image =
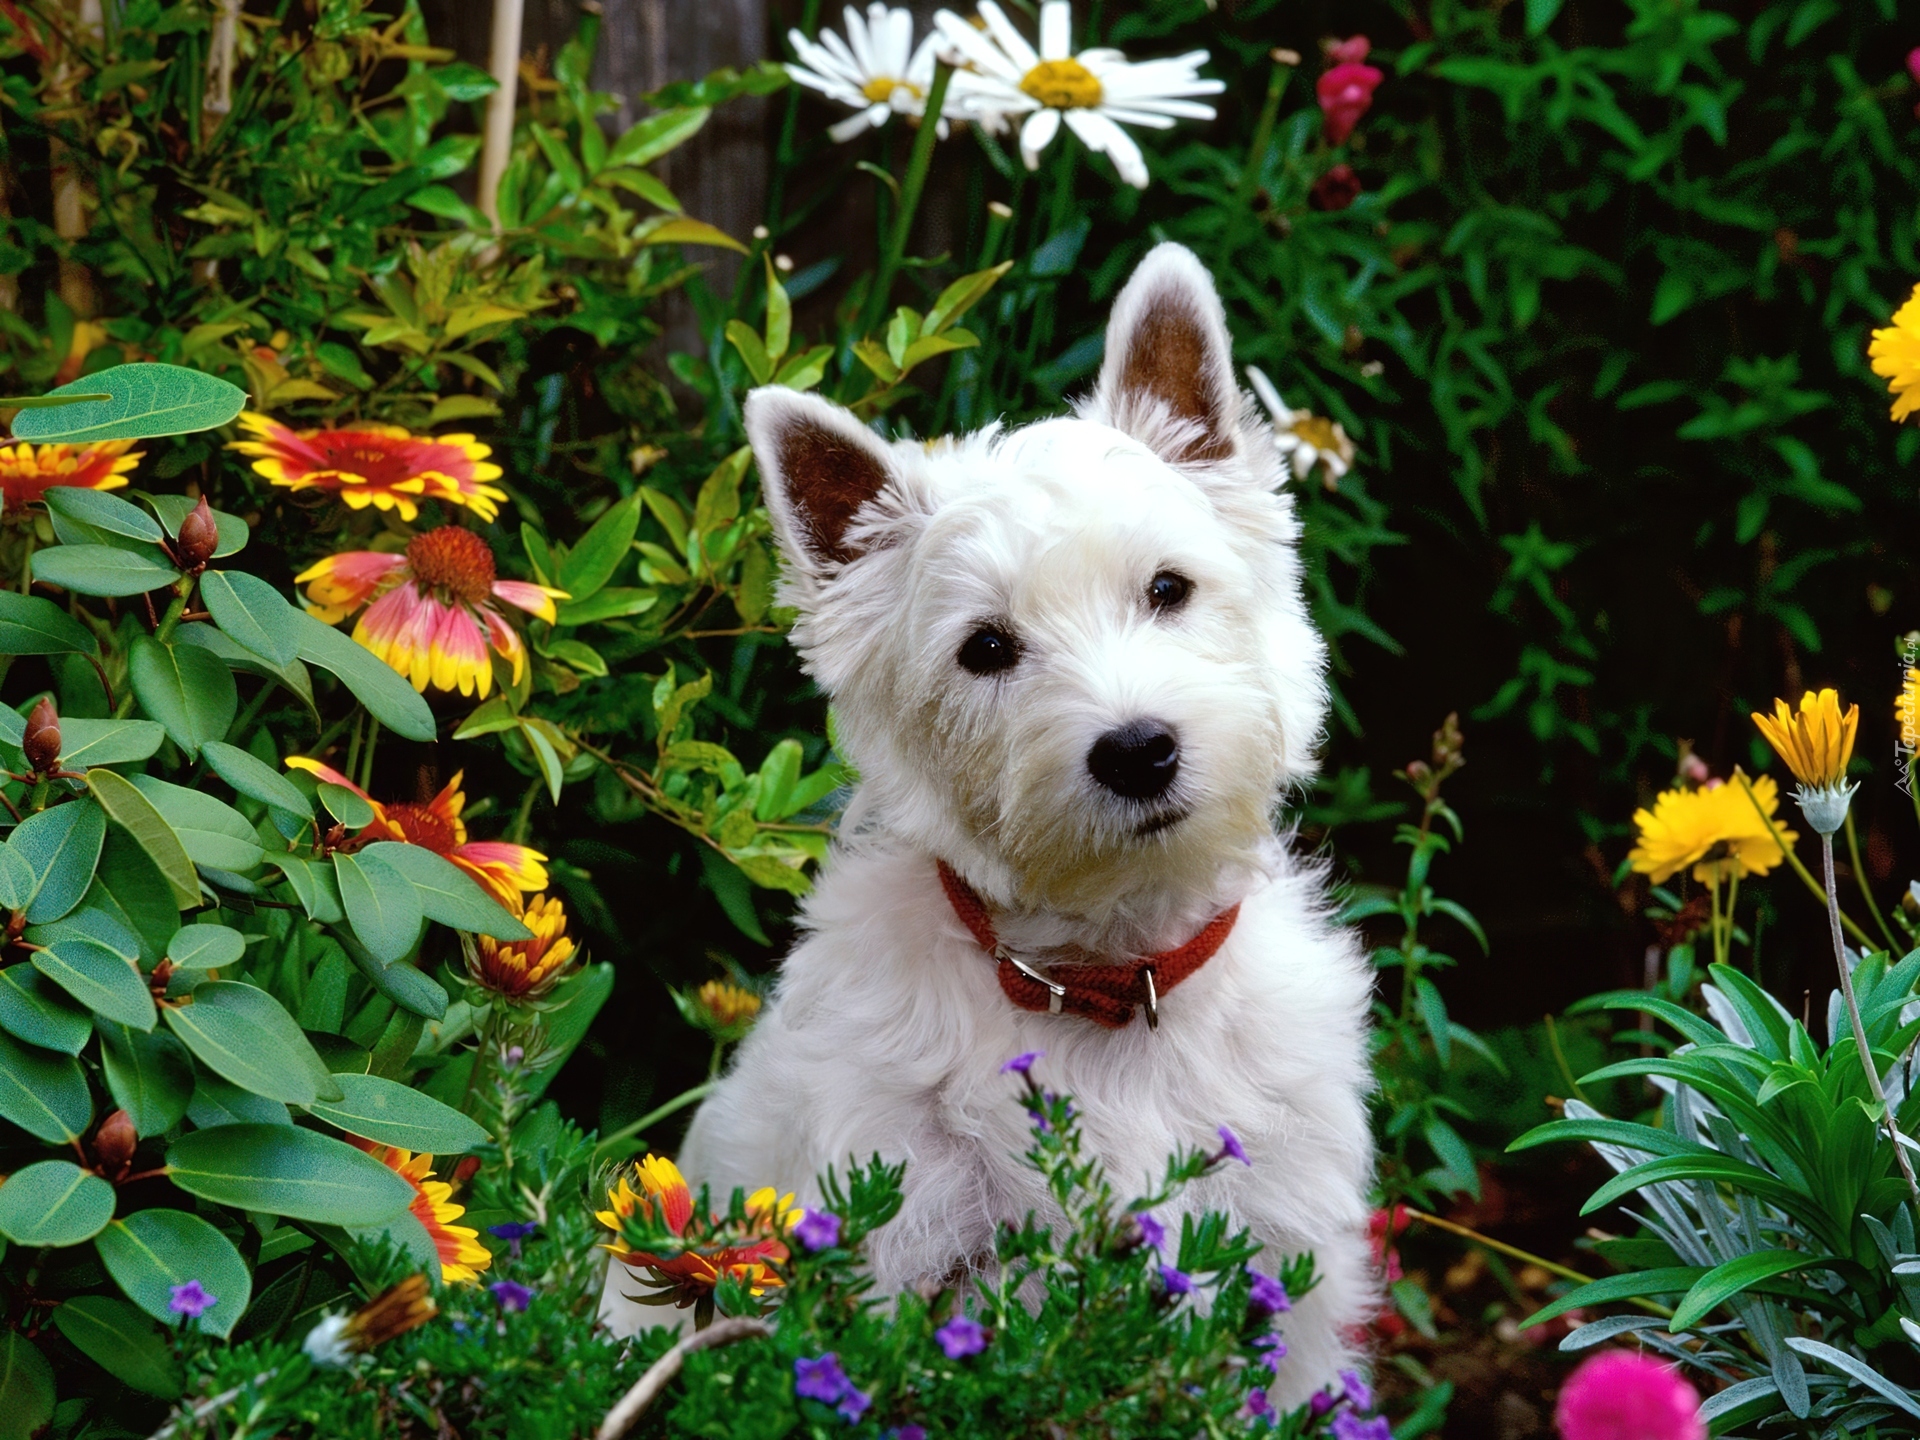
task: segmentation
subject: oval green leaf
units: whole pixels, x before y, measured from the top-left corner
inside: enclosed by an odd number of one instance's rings
[[[293,615],[299,640],[299,658],[333,673],[379,722],[406,738],[423,742],[435,738],[435,724],[431,709],[422,696],[400,675],[347,635],[297,610]]]
[[[62,545],[36,552],[31,562],[34,580],[81,594],[100,597],[126,597],[164,589],[179,579],[179,572],[169,564],[132,551],[104,545]]]
[[[182,840],[153,803],[132,781],[109,769],[89,772],[87,786],[109,816],[116,821],[147,857],[166,884],[176,910],[199,903],[200,887],[193,863]]]
[[[35,969],[100,1018],[150,1032],[156,1023],[155,1005],[145,979],[125,957],[96,940],[73,936],[56,941],[31,956]]]
[[[220,1204],[313,1222],[355,1227],[382,1225],[409,1207],[416,1191],[411,1183],[362,1150],[331,1137],[290,1125],[238,1124],[191,1132],[177,1140],[167,1154],[171,1182],[186,1192]]]
[[[344,1094],[291,1015],[268,992],[240,981],[208,981],[195,988],[190,1005],[168,1007],[165,1020],[202,1064],[245,1091],[283,1103],[308,1105],[320,1099],[337,1100]]]
[[[237,792],[262,803],[303,818],[311,816],[311,802],[282,775],[247,751],[221,741],[209,741],[202,747],[202,757],[213,771]]]
[[[167,1339],[154,1320],[127,1303],[106,1295],[75,1295],[57,1307],[52,1318],[61,1335],[121,1383],[143,1393],[166,1399],[177,1398],[182,1389],[181,1377]]]
[[[0,1034],[0,1115],[49,1144],[68,1144],[86,1131],[93,1118],[93,1106],[84,1071],[74,1057],[22,1044]]]
[[[245,938],[237,931],[222,925],[199,923],[184,926],[173,936],[167,947],[166,955],[178,968],[215,969],[239,962],[245,951]]]
[[[95,1240],[96,1249],[108,1273],[137,1307],[166,1324],[179,1321],[169,1308],[172,1288],[196,1279],[216,1301],[199,1319],[201,1332],[225,1338],[245,1311],[251,1297],[251,1274],[237,1249],[217,1228],[194,1214],[172,1209],[146,1209],[106,1225]]]
[[[56,515],[80,522],[93,530],[153,544],[161,543],[165,534],[153,517],[124,499],[104,491],[78,486],[55,486],[46,490],[43,499],[49,510]]]
[[[0,1331],[0,1440],[28,1440],[47,1425],[53,1415],[56,1392],[51,1367],[33,1344],[17,1331]]]
[[[63,718],[61,722],[62,747],[60,761],[63,768],[72,769],[142,761],[156,754],[165,736],[164,727],[152,721],[103,719]]]
[[[90,802],[67,802],[29,816],[14,829],[7,842],[8,852],[26,863],[32,873],[31,896],[25,906],[28,922],[37,924],[57,919],[77,905],[92,881],[104,841],[106,816],[99,806]]]
[[[93,1032],[92,1013],[76,1003],[31,965],[13,965],[0,972],[0,1028],[27,1044],[77,1056]]]
[[[292,619],[299,614],[270,584],[246,572],[206,571],[201,578],[201,596],[216,625],[239,644],[280,666],[291,664],[298,656],[299,636]]]
[[[237,713],[237,689],[229,667],[209,651],[194,645],[168,645],[144,635],[135,637],[129,655],[129,679],[142,711],[165,726],[168,733],[190,758],[197,759],[202,743],[224,738]]]
[[[23,410],[12,423],[14,438],[36,442],[88,443],[117,439],[137,439],[193,433],[228,424],[239,412],[246,400],[245,392],[229,382],[185,367],[155,362],[139,362],[110,367],[48,392],[50,398],[102,392],[110,398],[54,407]]]
[[[101,1025],[101,1060],[107,1087],[116,1105],[126,1110],[141,1138],[166,1133],[185,1115],[197,1081],[188,1051],[175,1036],[160,1028],[146,1033],[127,1026],[109,1023]]]
[[[189,857],[196,865],[243,874],[258,868],[264,857],[264,850],[253,827],[239,811],[212,795],[140,774],[131,783],[150,801],[179,838]]]
[[[412,883],[420,908],[427,918],[455,928],[505,940],[530,939],[531,931],[484,890],[472,877],[443,857],[420,846],[397,842],[377,842],[359,853],[377,856]]]
[[[67,1160],[51,1160],[34,1163],[12,1174],[0,1186],[0,1233],[18,1245],[36,1247],[63,1247],[81,1244],[97,1235],[111,1221],[115,1204],[115,1190],[107,1181]]]
[[[246,521],[235,515],[213,508],[211,512],[216,525],[217,539],[212,558],[222,559],[240,551],[248,543],[250,528]],[[196,498],[182,495],[148,495],[142,497],[154,510],[169,537],[177,536],[186,516],[196,509],[198,502]]]
[[[335,853],[332,860],[341,901],[354,932],[376,961],[388,966],[404,958],[419,941],[425,917],[413,886],[405,876],[370,849],[358,854]]]
[[[66,653],[95,654],[98,648],[93,635],[64,609],[50,599],[0,590],[0,655],[48,655]]]
[[[458,1155],[486,1142],[488,1133],[468,1116],[409,1086],[369,1074],[340,1074],[335,1077],[346,1097],[342,1101],[309,1106],[310,1113],[354,1135],[409,1150],[440,1155]]]

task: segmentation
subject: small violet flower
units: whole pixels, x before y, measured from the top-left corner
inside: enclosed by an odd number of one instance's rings
[[[887,1432],[887,1440],[927,1440],[927,1433],[924,1428],[916,1424],[910,1424]]]
[[[1707,1426],[1699,1417],[1700,1394],[1671,1367],[1650,1357],[1620,1349],[1597,1354],[1574,1371],[1561,1388],[1554,1421],[1564,1440],[1694,1440],[1706,1440]]]
[[[1259,1338],[1252,1342],[1253,1348],[1267,1352],[1263,1363],[1277,1376],[1279,1372],[1279,1362],[1287,1357],[1289,1350],[1283,1338],[1277,1334],[1270,1334]],[[1327,1398],[1323,1394],[1315,1397],[1316,1401]],[[1320,1408],[1313,1411],[1316,1416],[1323,1412]]]
[[[1194,1286],[1191,1277],[1173,1266],[1164,1264],[1159,1267],[1159,1274],[1168,1294],[1175,1295],[1192,1293]]]
[[[967,1315],[956,1315],[934,1333],[934,1337],[949,1360],[957,1360],[981,1353],[987,1346],[987,1331],[978,1323]]]
[[[1232,1130],[1225,1126],[1219,1126],[1218,1132],[1223,1147],[1218,1158],[1230,1158],[1238,1161],[1244,1165],[1251,1165],[1250,1159],[1241,1142]]]
[[[1290,1298],[1283,1284],[1277,1279],[1255,1272],[1249,1272],[1251,1276],[1249,1308],[1261,1317],[1288,1312],[1291,1308]]]
[[[839,1244],[841,1233],[841,1218],[830,1211],[808,1209],[792,1232],[810,1252],[829,1249]]]
[[[1023,1053],[1004,1063],[1000,1068],[1000,1073],[1005,1074],[1013,1073],[1023,1075],[1028,1074],[1035,1063],[1044,1057],[1046,1052],[1037,1050]]]
[[[1356,1370],[1342,1370],[1339,1375],[1343,1390],[1344,1398],[1358,1411],[1364,1412],[1372,1409],[1374,1398],[1372,1391]]]
[[[1163,1248],[1166,1238],[1165,1226],[1149,1213],[1141,1212],[1133,1217],[1140,1231],[1143,1243],[1156,1249]]]
[[[516,1259],[521,1257],[521,1242],[534,1234],[537,1229],[535,1222],[506,1222],[488,1227],[488,1233],[494,1237],[508,1242],[511,1248],[511,1256]]]
[[[849,1424],[856,1423],[871,1405],[871,1396],[852,1386],[849,1381],[846,1393],[835,1407],[837,1411]]]
[[[830,1405],[836,1405],[846,1398],[854,1388],[843,1370],[835,1352],[827,1352],[816,1359],[796,1358],[794,1362],[795,1392],[800,1397],[814,1399]]]
[[[197,1279],[191,1279],[184,1283],[170,1288],[168,1307],[173,1313],[188,1319],[197,1319],[218,1303],[218,1297],[206,1291]]]
[[[501,1279],[490,1284],[487,1288],[505,1312],[525,1313],[534,1293],[530,1288],[511,1280]]]
[[[1264,1388],[1254,1388],[1249,1392],[1245,1405],[1245,1411],[1250,1419],[1265,1420],[1270,1427],[1276,1418],[1276,1412]]]
[[[1351,1411],[1343,1410],[1333,1418],[1330,1432],[1334,1440],[1392,1440],[1391,1424],[1383,1417],[1363,1418]]]
[[[1314,1394],[1309,1402],[1310,1414],[1315,1417],[1323,1416],[1337,1404],[1336,1398],[1329,1392],[1324,1390]]]

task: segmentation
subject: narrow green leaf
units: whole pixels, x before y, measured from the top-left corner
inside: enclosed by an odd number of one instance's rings
[[[34,1163],[10,1175],[0,1187],[0,1234],[18,1245],[33,1247],[66,1247],[83,1243],[98,1234],[113,1217],[115,1190],[107,1181],[67,1160],[49,1160]]]
[[[101,1295],[74,1295],[58,1306],[51,1315],[56,1328],[73,1345],[125,1386],[168,1401],[178,1397],[183,1389],[180,1373],[167,1338],[155,1321],[125,1302]]]
[[[1555,1300],[1520,1322],[1523,1328],[1530,1328],[1573,1310],[1624,1299],[1683,1293],[1690,1289],[1706,1271],[1702,1266],[1661,1267],[1608,1277],[1580,1286]]]
[[[198,1216],[175,1209],[143,1209],[107,1225],[96,1238],[96,1249],[109,1275],[137,1307],[164,1323],[178,1323],[169,1306],[172,1288],[197,1279],[215,1303],[199,1317],[200,1331],[225,1339],[246,1310],[251,1297],[251,1275],[237,1248],[217,1228]]]
[[[602,515],[559,564],[557,588],[567,591],[573,601],[583,601],[608,583],[629,553],[640,519],[642,499],[636,494],[623,498]]]
[[[216,624],[236,642],[282,667],[293,662],[299,654],[300,636],[292,618],[300,614],[270,584],[246,572],[209,570],[201,576],[201,595]]]
[[[468,874],[438,854],[419,846],[395,842],[377,842],[360,853],[378,856],[413,885],[418,903],[425,917],[457,929],[505,940],[531,939],[531,932]]]
[[[32,964],[42,974],[102,1019],[150,1032],[156,1022],[155,1005],[145,980],[130,961],[98,941],[70,936],[32,954]]]
[[[144,1138],[166,1133],[186,1114],[195,1086],[195,1075],[188,1052],[176,1037],[161,1028],[147,1033],[111,1022],[101,1024],[101,1060],[107,1087],[116,1105],[128,1112],[138,1134]]]
[[[225,425],[237,415],[247,399],[244,390],[222,379],[175,365],[152,362],[140,362],[109,367],[47,393],[51,398],[104,392],[109,399],[21,411],[12,423],[13,438],[35,442],[88,443],[116,439],[137,439],[192,433]]]
[[[129,679],[142,711],[165,726],[170,737],[194,760],[205,741],[223,739],[237,714],[237,689],[229,667],[206,649],[192,645],[168,645],[144,635],[135,637],[129,652]]]
[[[111,817],[140,848],[166,883],[177,910],[200,903],[200,885],[184,843],[148,797],[131,781],[111,770],[89,771],[87,785],[107,815]]]
[[[1792,1250],[1770,1249],[1738,1256],[1707,1271],[1682,1297],[1669,1324],[1670,1332],[1678,1334],[1698,1323],[1721,1304],[1756,1285],[1802,1268],[1819,1268],[1831,1262],[1818,1256]]]
[[[369,1154],[345,1142],[297,1126],[238,1124],[187,1133],[174,1143],[166,1156],[170,1178],[179,1189],[215,1203],[307,1221],[355,1227],[382,1225],[409,1207],[416,1192],[410,1183]]]
[[[458,1155],[486,1142],[488,1133],[468,1116],[407,1085],[368,1074],[341,1074],[336,1077],[345,1097],[342,1101],[317,1103],[308,1107],[312,1114],[350,1133],[388,1145],[438,1155]]]
[[[407,956],[420,939],[425,917],[416,890],[407,877],[370,848],[358,854],[335,853],[332,860],[341,901],[355,933],[376,961],[389,966]]]
[[[203,746],[202,756],[210,768],[238,792],[262,803],[300,817],[311,817],[311,803],[284,775],[246,751],[221,741],[211,741]]]
[[[253,985],[235,981],[207,981],[194,988],[191,1004],[166,1009],[166,1021],[201,1063],[232,1083],[262,1097],[290,1104],[308,1105],[319,1099],[339,1100],[343,1093],[298,1025],[274,997]]]
[[[60,761],[63,768],[77,770],[92,766],[131,763],[147,759],[156,754],[165,738],[164,727],[152,721],[104,719],[63,718],[61,722],[62,746]]]
[[[56,920],[75,907],[91,884],[105,838],[106,816],[99,806],[89,801],[63,803],[29,816],[16,827],[7,841],[7,852],[27,864],[33,878],[25,915],[30,924]]]
[[[0,654],[12,655],[97,654],[98,646],[91,632],[57,603],[44,597],[0,591]]]

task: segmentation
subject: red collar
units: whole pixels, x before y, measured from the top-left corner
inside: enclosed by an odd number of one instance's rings
[[[999,982],[1008,999],[1025,1011],[1077,1014],[1107,1028],[1122,1028],[1131,1022],[1136,1005],[1144,1008],[1150,1028],[1157,1028],[1158,999],[1201,968],[1221,947],[1237,921],[1238,903],[1218,915],[1191,940],[1176,948],[1129,962],[1050,965],[1043,972],[1014,956],[999,943],[984,902],[970,886],[942,860],[938,865],[941,882],[953,909],[983,950],[996,959]]]

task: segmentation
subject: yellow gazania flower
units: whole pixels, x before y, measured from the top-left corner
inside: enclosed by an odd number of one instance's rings
[[[418,501],[429,499],[469,508],[483,520],[494,521],[507,493],[484,482],[500,478],[502,469],[486,460],[492,450],[469,434],[419,437],[400,427],[369,422],[348,428],[297,431],[264,415],[246,411],[240,417],[240,426],[257,438],[232,442],[230,448],[256,458],[253,469],[276,486],[295,490],[318,489],[337,493],[351,508],[393,509],[409,524],[418,517]]]
[[[1633,816],[1639,838],[1629,857],[1633,871],[1648,875],[1656,885],[1691,865],[1693,878],[1707,884],[1725,876],[1763,875],[1786,857],[1738,783],[1721,783],[1708,788],[1667,790],[1657,797],[1652,810],[1640,809]],[[1780,801],[1773,777],[1762,775],[1751,781],[1754,799],[1771,820]],[[1779,826],[1780,837],[1790,847],[1797,838],[1796,832]]]
[[[463,1216],[465,1208],[451,1202],[451,1185],[432,1179],[432,1154],[419,1154],[355,1137],[352,1142],[410,1182],[417,1192],[409,1208],[431,1237],[441,1262],[443,1283],[477,1282],[478,1272],[489,1268],[493,1255],[478,1242],[478,1231],[451,1223]]]
[[[132,440],[115,440],[86,445],[50,443],[37,446],[24,442],[0,447],[0,513],[10,520],[24,515],[28,506],[43,499],[47,489],[63,486],[103,490],[125,487],[127,473],[135,468],[145,452],[131,452]]]
[[[533,933],[531,940],[505,941],[484,935],[476,935],[473,949],[467,952],[468,972],[475,984],[508,1000],[532,1000],[545,995],[564,977],[577,957],[576,942],[566,934],[566,915],[560,900],[542,893],[533,897],[523,910],[517,903],[509,906]]]
[[[1843,784],[1855,742],[1859,716],[1857,703],[1842,714],[1836,690],[1826,688],[1817,692],[1809,691],[1802,696],[1797,714],[1782,700],[1776,699],[1776,713],[1771,717],[1753,711],[1752,720],[1802,785],[1818,790]]]
[[[631,1250],[624,1242],[602,1245],[626,1265],[647,1269],[672,1290],[680,1307],[690,1306],[715,1287],[724,1273],[746,1280],[755,1296],[785,1283],[773,1266],[784,1262],[790,1253],[782,1237],[797,1224],[803,1212],[795,1206],[792,1192],[780,1197],[773,1187],[765,1187],[748,1196],[746,1207],[757,1237],[698,1253],[690,1250],[667,1256]],[[624,1220],[644,1211],[675,1236],[684,1235],[693,1215],[693,1199],[688,1183],[669,1158],[648,1154],[608,1192],[609,1210],[596,1212],[596,1220],[620,1237]]]
[[[1908,300],[1892,315],[1889,328],[1873,330],[1869,353],[1872,371],[1887,379],[1889,392],[1895,397],[1891,413],[1893,421],[1899,422],[1920,406],[1920,285],[1916,285]]]

